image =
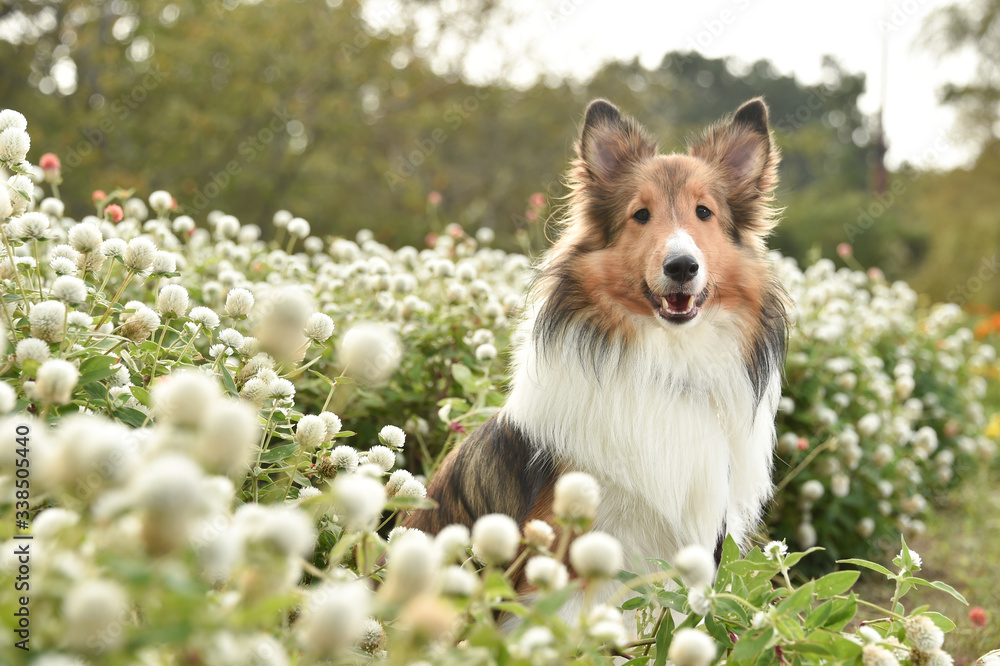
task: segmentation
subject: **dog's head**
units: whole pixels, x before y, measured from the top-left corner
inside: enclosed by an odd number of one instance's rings
[[[571,212],[565,232],[554,250],[554,257],[572,258],[575,280],[606,315],[630,313],[645,316],[669,328],[690,324],[711,307],[747,308],[758,302],[769,275],[766,267],[764,239],[773,226],[770,203],[777,178],[778,152],[769,133],[767,105],[759,98],[748,101],[732,115],[713,126],[683,154],[661,155],[645,130],[607,101],[597,99],[588,107],[571,177]]]

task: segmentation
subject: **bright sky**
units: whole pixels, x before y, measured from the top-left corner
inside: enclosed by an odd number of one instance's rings
[[[686,0],[679,2],[644,0],[511,0],[523,9],[524,21],[501,39],[508,53],[531,53],[511,75],[515,82],[527,83],[538,77],[538,62],[551,71],[585,79],[609,59],[631,60],[637,55],[644,66],[657,67],[665,53],[676,50],[696,50],[709,57],[733,56],[748,63],[763,57],[773,62],[780,72],[793,74],[806,84],[820,81],[822,55],[832,54],[847,71],[867,73],[868,91],[860,100],[861,109],[868,114],[877,111],[882,81],[882,41],[887,38],[888,83],[885,122],[891,168],[905,161],[926,167],[949,168],[969,161],[976,151],[951,139],[955,112],[938,104],[937,91],[946,81],[967,81],[976,65],[971,53],[943,60],[916,43],[925,18],[936,8],[952,4],[954,0],[841,0],[837,3],[806,0]],[[485,46],[470,55],[466,66],[473,76],[495,73],[496,47]]]

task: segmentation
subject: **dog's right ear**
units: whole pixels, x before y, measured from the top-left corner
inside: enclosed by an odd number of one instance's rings
[[[655,143],[649,139],[644,130],[631,118],[623,117],[617,107],[604,99],[596,99],[587,108],[580,142],[578,148],[579,157],[591,182],[598,185],[609,183],[635,163],[656,155],[657,148]]]

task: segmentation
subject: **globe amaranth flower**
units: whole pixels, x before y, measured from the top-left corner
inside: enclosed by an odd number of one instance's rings
[[[186,314],[189,304],[189,297],[187,289],[181,285],[171,284],[163,287],[160,291],[157,300],[157,306],[161,314],[168,315],[183,316]]]
[[[304,238],[310,234],[310,226],[308,222],[302,218],[296,217],[288,221],[287,226],[287,230],[290,236],[297,238]]]
[[[246,289],[242,288],[234,288],[229,291],[226,298],[225,311],[231,316],[245,316],[249,314],[254,305],[254,298],[252,293]]]
[[[595,479],[589,474],[582,472],[570,472],[561,476],[555,483],[553,509],[555,515],[562,519],[574,521],[581,520],[591,521],[595,518],[600,496],[600,489]]]
[[[130,270],[136,273],[146,271],[151,266],[157,250],[155,244],[147,238],[143,237],[136,237],[129,241],[123,255],[123,264]]]
[[[296,441],[304,448],[308,450],[313,450],[325,442],[328,441],[325,424],[319,416],[313,415],[304,415],[299,421],[296,427],[295,434]]]
[[[174,205],[172,194],[163,190],[152,191],[149,197],[149,205],[156,213],[163,213],[169,211]]]
[[[520,541],[520,534],[516,522],[508,516],[501,514],[488,514],[479,518],[473,525],[472,534],[473,551],[477,559],[488,564],[503,565],[513,559],[516,554]]]
[[[103,637],[98,643],[103,649],[113,650],[124,641],[125,632],[118,630],[129,619],[129,603],[125,591],[117,582],[97,578],[81,580],[68,589],[62,605],[62,615],[65,632],[64,639],[73,647],[87,651],[93,650],[95,636]]]
[[[176,258],[172,253],[164,251],[157,251],[154,255],[150,265],[150,269],[153,274],[161,275],[176,272],[177,268]]]
[[[43,363],[38,371],[34,391],[38,399],[45,403],[56,405],[64,405],[70,402],[79,377],[79,372],[76,366],[70,362],[60,359],[49,359]]]
[[[48,344],[43,340],[36,338],[25,338],[17,343],[15,350],[15,357],[18,364],[22,366],[27,361],[34,361],[40,364],[46,361],[50,356],[50,349]]]
[[[463,562],[468,556],[467,552],[470,544],[470,531],[465,525],[453,524],[445,527],[439,531],[434,540],[443,562]]]
[[[306,652],[315,655],[321,655],[324,659],[333,657],[353,647],[364,634],[370,611],[372,593],[361,581],[347,583],[331,582],[324,583],[311,589],[304,603],[302,616],[295,624],[295,631],[299,643]]]
[[[391,425],[386,425],[379,431],[379,439],[386,445],[393,448],[400,449],[404,448],[405,438],[405,432],[397,426]]]
[[[310,315],[306,322],[304,330],[306,336],[311,339],[317,342],[322,343],[329,339],[334,330],[334,324],[331,318],[326,314],[317,312]]]
[[[381,483],[367,476],[359,474],[338,475],[333,484],[334,510],[340,523],[350,528],[365,531],[374,529],[387,500],[385,488]]]
[[[476,575],[459,565],[451,565],[441,570],[438,575],[438,588],[443,596],[459,598],[467,598],[472,596],[479,590],[480,580]]]
[[[537,519],[526,522],[523,529],[525,542],[528,547],[538,550],[546,550],[550,548],[554,542],[555,538],[555,533],[551,525],[543,520]]]
[[[395,465],[396,459],[395,454],[392,450],[385,446],[377,445],[372,447],[367,453],[367,462],[373,464],[382,469],[383,473],[388,472]]]
[[[702,587],[711,584],[715,571],[715,563],[713,555],[703,546],[697,544],[693,544],[681,549],[675,556],[673,563],[680,573],[682,581],[690,588]]]
[[[440,554],[430,539],[420,531],[411,529],[401,534],[390,537],[387,559],[387,576],[381,592],[386,598],[397,602],[411,599],[430,587],[440,566]]]
[[[47,238],[50,226],[49,218],[45,214],[38,212],[27,212],[9,223],[7,231],[9,236],[15,239],[24,240],[42,240]]]
[[[21,174],[10,177],[7,181],[7,192],[11,209],[10,215],[16,216],[24,213],[32,202],[32,196],[35,189],[29,177]]]
[[[396,371],[402,358],[402,350],[397,336],[387,325],[368,322],[363,322],[354,325],[346,332],[341,340],[338,358],[344,371],[351,376],[378,385],[388,380]]]
[[[30,138],[25,130],[17,127],[9,127],[0,131],[0,160],[4,161],[10,164],[20,163],[25,159],[30,148]]]
[[[124,317],[121,329],[121,334],[134,342],[140,342],[147,339],[160,325],[161,321],[159,315],[153,310],[145,306],[137,307],[133,313]]]
[[[76,277],[69,275],[62,275],[53,282],[50,291],[50,295],[54,298],[69,303],[80,303],[85,301],[87,297],[87,290],[84,281]]]
[[[29,312],[29,322],[32,336],[50,343],[61,342],[64,335],[64,323],[66,316],[66,307],[61,301],[50,300],[34,304]]]
[[[108,238],[101,243],[100,248],[101,253],[110,258],[123,257],[129,245],[122,238]]]
[[[581,576],[588,579],[613,577],[620,571],[623,565],[623,556],[621,546],[617,539],[607,533],[596,531],[592,531],[584,534],[574,540],[569,549],[570,562],[576,572]]]
[[[668,652],[668,659],[678,666],[707,666],[715,661],[717,652],[715,641],[707,634],[696,629],[685,628],[676,632],[671,642]]]
[[[220,322],[218,314],[208,307],[202,306],[197,306],[192,309],[189,315],[189,319],[193,322],[208,330],[213,330],[219,326]]]
[[[525,566],[525,575],[528,582],[544,591],[553,591],[561,589],[568,583],[569,575],[566,566],[561,562],[549,556],[537,555],[529,559]]]
[[[925,654],[930,654],[942,647],[944,640],[944,633],[928,616],[917,615],[906,619],[904,624],[907,641],[916,650]]]
[[[327,433],[330,438],[332,438],[341,431],[342,427],[341,419],[335,414],[328,411],[324,411],[319,414],[320,418],[323,419],[327,429]]]
[[[24,115],[17,111],[12,109],[3,109],[0,113],[0,131],[10,128],[15,128],[23,130],[27,130],[27,120]]]

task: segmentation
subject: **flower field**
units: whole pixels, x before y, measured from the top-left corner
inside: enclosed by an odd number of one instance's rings
[[[956,624],[930,608],[908,606],[906,594],[919,585],[962,599],[946,582],[923,580],[920,557],[900,540],[922,535],[933,500],[978,466],[994,464],[999,427],[996,350],[956,305],[924,305],[909,286],[822,259],[805,268],[775,254],[774,265],[794,300],[785,392],[779,412],[775,465],[776,499],[756,547],[744,554],[729,540],[717,578],[710,553],[688,548],[654,576],[621,572],[619,545],[606,535],[587,531],[594,507],[557,510],[565,532],[579,533],[571,547],[543,523],[519,527],[506,516],[485,516],[471,530],[454,526],[433,537],[393,526],[407,510],[427,504],[425,484],[445,453],[504,403],[505,355],[532,271],[528,257],[492,248],[491,229],[470,234],[453,223],[428,237],[428,247],[390,249],[363,231],[354,240],[313,236],[309,222],[282,210],[274,214],[275,240],[219,210],[193,220],[164,192],[95,191],[93,216],[66,218],[57,157],[44,155],[37,168],[24,161],[30,141],[23,115],[0,111],[0,161],[10,173],[0,197],[0,278],[3,367],[0,384],[0,601],[5,664],[493,664],[611,663],[612,656],[636,664],[780,663],[950,664],[947,634]],[[888,604],[852,593],[860,568],[890,580],[895,593]],[[609,577],[626,583],[609,604],[589,604],[591,590]],[[509,581],[522,566],[538,594],[518,600]],[[583,610],[569,621],[557,612],[570,598],[583,596]],[[569,478],[556,505],[594,480]],[[874,609],[880,619],[860,625],[854,620],[860,606]],[[580,576],[570,581],[564,558]]]

